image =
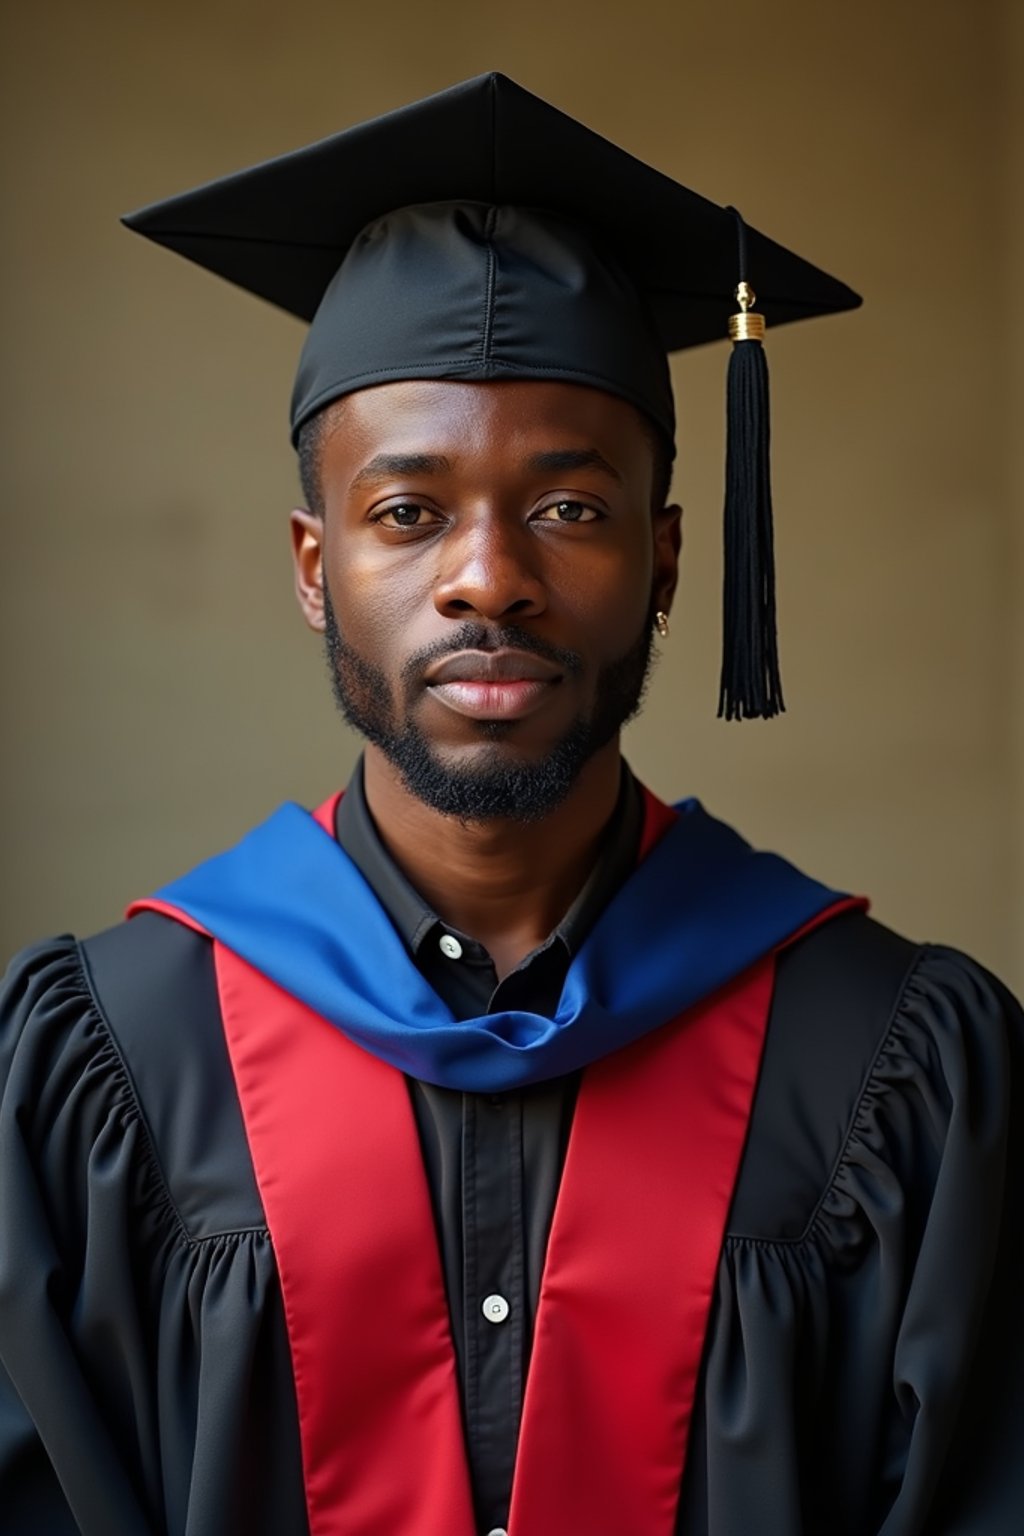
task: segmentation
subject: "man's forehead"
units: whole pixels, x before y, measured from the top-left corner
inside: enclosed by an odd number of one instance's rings
[[[397,380],[354,391],[325,407],[321,413],[325,435],[341,431],[353,432],[364,426],[384,427],[388,423],[458,428],[461,423],[492,420],[537,431],[579,430],[599,425],[612,429],[645,424],[641,413],[617,396],[600,388],[557,380],[526,380],[460,381],[429,379]]]
[[[356,392],[326,407],[318,420],[320,443],[334,458],[363,461],[363,465],[387,458],[409,460],[408,469],[439,470],[481,453],[493,456],[497,449],[509,460],[533,461],[535,468],[566,466],[605,468],[610,461],[648,450],[655,431],[636,408],[604,391],[560,381],[465,383],[431,380],[396,382]]]

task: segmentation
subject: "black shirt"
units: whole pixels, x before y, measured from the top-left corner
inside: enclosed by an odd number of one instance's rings
[[[524,1382],[548,1236],[575,1106],[578,1073],[518,1091],[490,1095],[462,1093],[409,1079],[409,1083],[437,1227],[460,1380],[466,1442],[478,1520],[485,1531],[507,1523]],[[424,977],[460,1020],[513,1008],[550,1016],[557,1004],[571,959],[608,901],[635,865],[643,826],[640,789],[625,763],[618,799],[589,878],[554,932],[499,982],[487,949],[471,936],[444,924],[407,881],[382,843],[365,800],[361,760],[337,809],[337,839],[372,888]]]

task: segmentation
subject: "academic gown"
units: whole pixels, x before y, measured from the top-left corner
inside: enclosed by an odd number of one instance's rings
[[[679,1536],[1007,1536],[1024,1518],[1024,1332],[1021,1325],[1024,1029],[1019,1009],[998,982],[949,949],[915,946],[853,912],[800,939],[780,957],[760,1079],[718,1269],[678,1515]],[[278,1278],[218,1016],[209,941],[151,912],[82,944],[64,937],[30,950],[11,968],[0,1031],[0,1529],[8,1536],[235,1536],[298,1536],[307,1531],[295,1398]]]

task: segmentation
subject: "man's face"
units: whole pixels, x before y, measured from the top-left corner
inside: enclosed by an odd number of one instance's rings
[[[345,717],[399,770],[409,790],[435,809],[468,820],[542,816],[566,794],[586,761],[611,742],[638,704],[649,659],[652,614],[671,605],[678,551],[678,510],[652,509],[654,463],[650,431],[630,405],[595,389],[563,383],[402,381],[353,394],[329,409],[319,454],[324,520],[297,512],[292,523],[300,600],[310,624],[325,632],[333,685]]]

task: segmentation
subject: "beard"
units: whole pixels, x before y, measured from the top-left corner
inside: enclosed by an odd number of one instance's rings
[[[526,823],[545,817],[566,797],[586,763],[640,710],[652,662],[653,612],[649,613],[638,636],[622,656],[603,667],[598,675],[592,711],[575,719],[544,756],[534,762],[516,761],[502,744],[515,728],[515,721],[479,722],[480,740],[494,745],[471,765],[456,767],[442,761],[404,703],[413,695],[428,664],[459,651],[514,648],[550,661],[568,674],[578,673],[584,664],[577,653],[554,647],[516,626],[492,627],[467,621],[443,640],[416,653],[404,664],[400,688],[393,691],[382,671],[345,641],[325,586],[324,599],[326,661],[335,701],[346,722],[382,752],[414,796],[437,813],[466,822],[506,819]]]

